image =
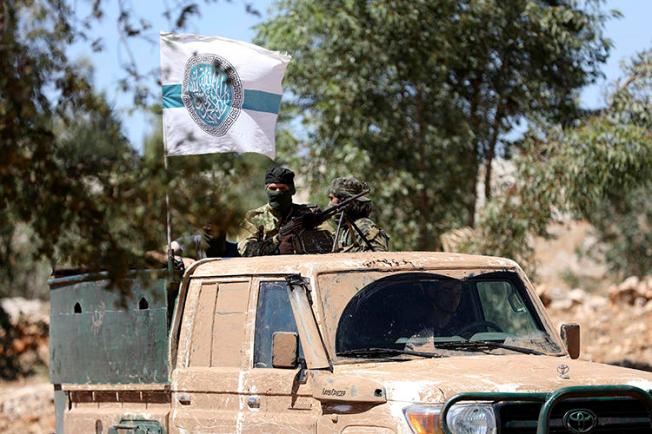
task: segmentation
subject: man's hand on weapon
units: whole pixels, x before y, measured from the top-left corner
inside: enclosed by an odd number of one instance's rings
[[[314,229],[322,223],[349,206],[353,201],[369,193],[370,191],[366,190],[340,202],[336,205],[330,207],[322,211],[310,212],[294,218],[280,228],[279,232],[279,236],[281,239],[292,234],[296,234],[305,229]]]
[[[305,214],[298,218],[300,220],[302,228],[311,230],[315,228],[321,224],[324,220],[322,216],[317,212],[310,212]]]
[[[293,218],[279,229],[279,237],[282,239],[287,237],[298,233],[305,229],[313,229],[317,226],[323,222],[323,221],[317,212],[310,212],[301,216]]]
[[[288,234],[282,235],[281,234],[279,244],[279,253],[283,255],[286,254],[294,254],[294,249],[293,240],[294,236],[293,232]]]
[[[304,229],[304,221],[302,216],[291,220],[280,228],[278,236],[279,242],[279,253],[283,255],[284,254],[294,254],[294,247],[293,240],[294,236]]]

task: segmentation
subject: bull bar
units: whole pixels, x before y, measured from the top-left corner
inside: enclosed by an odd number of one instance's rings
[[[462,393],[449,398],[444,405],[441,413],[442,427],[445,434],[453,434],[447,423],[447,414],[452,406],[463,401],[520,401],[539,402],[543,403],[538,417],[536,434],[548,434],[551,412],[557,404],[565,399],[574,398],[587,398],[600,399],[616,397],[628,397],[637,399],[645,405],[652,427],[652,394],[635,386],[627,385],[598,385],[596,386],[573,386],[561,388],[551,393],[535,392],[490,392]]]

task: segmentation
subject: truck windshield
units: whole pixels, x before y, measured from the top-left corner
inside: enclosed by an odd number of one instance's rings
[[[488,273],[460,279],[427,272],[409,272],[382,277],[377,274],[372,281],[361,273],[352,278],[359,283],[348,290],[345,276],[340,276],[337,288],[339,295],[335,296],[335,288],[323,288],[324,281],[320,281],[326,313],[331,315],[330,327],[334,335],[335,353],[341,357],[364,357],[367,349],[371,358],[386,349],[388,354],[399,350],[437,355],[468,354],[479,351],[519,352],[531,354],[556,354],[562,351],[548,334],[529,299],[522,282],[516,273],[508,272]],[[324,291],[332,293],[327,301]],[[333,309],[342,313],[336,315]]]

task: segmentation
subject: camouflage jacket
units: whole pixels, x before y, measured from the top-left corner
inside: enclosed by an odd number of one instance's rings
[[[278,234],[280,227],[289,222],[292,218],[300,216],[311,211],[311,207],[305,205],[293,204],[292,209],[289,215],[281,218],[268,203],[265,205],[247,212],[238,237],[238,250],[241,256],[251,256],[274,255],[279,254],[279,244],[280,240]]]
[[[353,223],[360,229],[375,251],[389,251],[389,237],[384,231],[369,218],[360,218]],[[336,251],[343,252],[355,252],[370,251],[369,247],[351,225],[343,223],[337,242]]]

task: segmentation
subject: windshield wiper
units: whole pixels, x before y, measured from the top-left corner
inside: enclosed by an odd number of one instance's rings
[[[361,348],[347,351],[339,352],[335,355],[345,357],[365,357],[369,356],[376,357],[384,355],[411,355],[429,358],[436,358],[443,357],[441,354],[428,352],[422,352],[402,349],[382,348]]]
[[[547,353],[534,349],[510,345],[495,341],[483,340],[476,341],[457,341],[439,342],[435,344],[437,348],[454,349],[462,349],[460,350],[479,348],[499,348],[527,354],[540,355],[547,355]]]

